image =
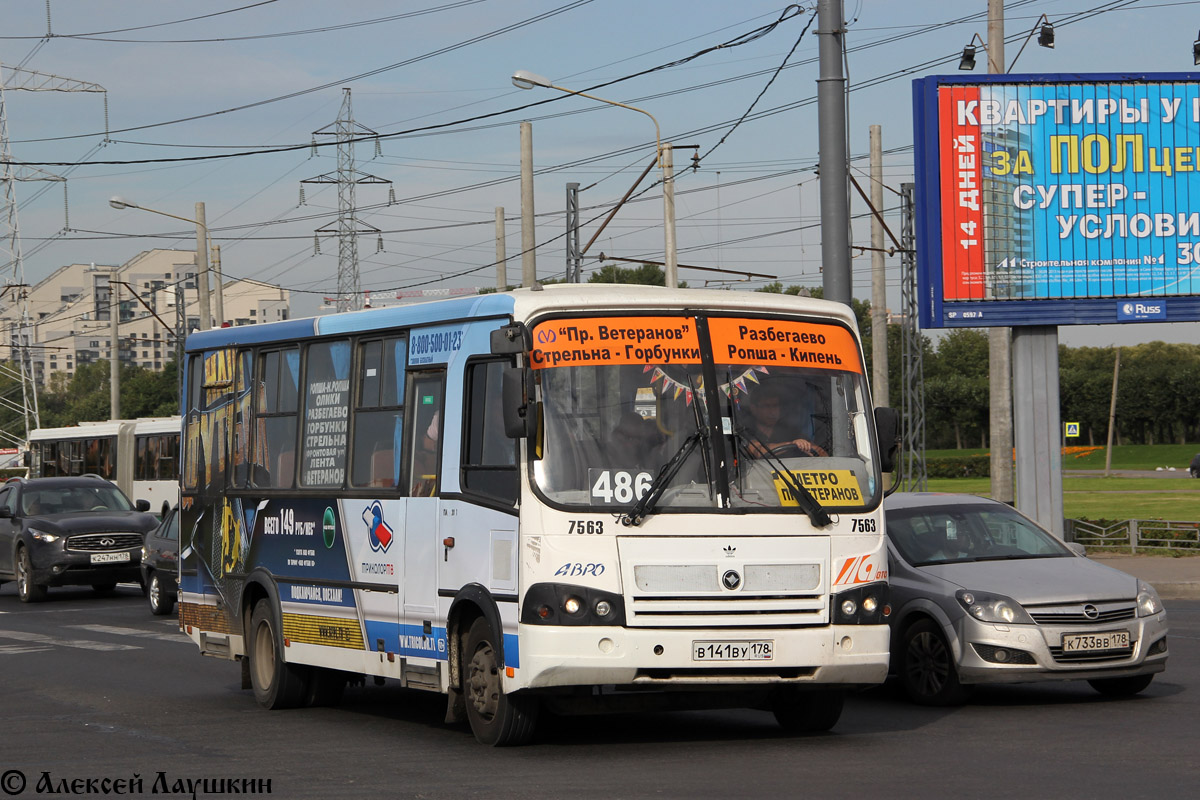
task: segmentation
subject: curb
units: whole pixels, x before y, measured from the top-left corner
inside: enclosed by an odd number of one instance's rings
[[[1200,582],[1194,581],[1177,582],[1167,581],[1160,582],[1150,582],[1162,600],[1200,600]]]

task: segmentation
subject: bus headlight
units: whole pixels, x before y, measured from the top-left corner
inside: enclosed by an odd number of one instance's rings
[[[565,584],[542,583],[531,586],[523,599],[520,617],[521,624],[576,626],[597,625],[624,626],[625,619],[623,598],[618,594],[587,587]]]
[[[853,588],[835,595],[833,599],[834,617],[833,624],[843,624],[877,625],[885,623],[884,609],[888,608],[887,604],[888,588],[886,582],[875,582]]]

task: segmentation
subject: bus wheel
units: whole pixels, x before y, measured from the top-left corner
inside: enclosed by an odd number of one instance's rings
[[[501,670],[494,643],[497,637],[485,619],[477,618],[470,627],[463,652],[462,672],[467,715],[473,734],[480,743],[495,746],[511,746],[525,744],[531,739],[535,729],[538,713],[537,699],[513,694],[506,694],[503,690]]]
[[[19,600],[24,603],[39,602],[45,599],[47,592],[46,587],[35,583],[33,577],[33,569],[31,559],[27,549],[22,546],[18,552],[16,560],[16,572]]]
[[[251,681],[256,700],[262,706],[269,709],[297,708],[305,700],[306,688],[305,674],[302,667],[284,662],[281,651],[281,638],[276,630],[275,616],[269,600],[260,600],[255,607],[250,622],[248,655],[250,659]]]
[[[831,729],[838,721],[842,712],[844,703],[844,692],[840,690],[827,690],[801,691],[791,687],[777,689],[773,694],[771,702],[771,709],[777,721],[786,732],[794,734],[822,733]]]

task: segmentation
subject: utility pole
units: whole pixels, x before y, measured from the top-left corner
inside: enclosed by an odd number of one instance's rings
[[[664,283],[667,288],[678,288],[678,273],[676,233],[675,190],[673,158],[673,146],[669,144],[662,144],[660,156],[662,161],[664,213]]]
[[[872,395],[875,406],[889,407],[889,387],[886,283],[883,222],[877,216],[872,215],[871,229],[872,295],[871,315],[872,327]],[[876,211],[882,213],[883,203],[883,183],[881,125],[870,125],[869,132],[871,202]]]
[[[198,201],[195,205],[196,240],[196,260],[199,315],[200,319],[200,330],[207,330],[212,327],[212,318],[211,314],[208,254],[208,242],[205,209],[205,204]]]
[[[520,181],[521,201],[522,286],[531,287],[536,281],[536,263],[534,218],[533,156],[532,127],[530,122],[522,121],[520,125],[520,141],[521,177]]]
[[[109,278],[110,308],[110,396],[111,420],[120,420],[120,349],[119,328],[120,306],[119,284],[115,282],[114,277],[116,273],[115,269]]]
[[[313,132],[313,136],[326,135],[335,136],[337,144],[337,171],[300,181],[303,183],[330,183],[338,185],[338,217],[335,223],[315,230],[318,246],[320,235],[336,234],[338,241],[338,264],[336,306],[338,312],[358,310],[363,307],[358,258],[358,238],[361,233],[375,233],[378,237],[377,252],[382,251],[381,230],[356,218],[356,186],[360,184],[392,184],[390,180],[358,171],[355,166],[354,144],[357,138],[378,136],[377,132],[354,122],[350,88],[343,88],[343,100],[338,119],[333,123]],[[376,138],[377,153],[379,144]]]
[[[505,223],[504,208],[498,205],[495,209],[496,266],[496,290],[502,292],[507,289]]]
[[[1120,349],[1118,346],[1115,355],[1108,425],[1104,476],[1109,477],[1111,470],[1112,451],[1115,425],[1115,419],[1118,391],[1118,383],[1120,360]]]
[[[566,283],[579,283],[581,279],[581,272],[582,256],[580,252],[579,235],[579,183],[575,182],[566,183]]]
[[[1012,353],[1011,332],[1009,328],[993,327],[988,330],[989,348],[989,419],[991,498],[1012,505],[1015,498],[1014,488],[1012,370]],[[1006,72],[1004,50],[1004,0],[988,0],[987,48],[988,74],[1002,74]]]
[[[212,245],[212,257],[213,271],[215,282],[215,292],[214,296],[215,304],[215,326],[220,327],[224,324],[225,320],[223,305],[223,278],[219,245]]]
[[[927,467],[925,459],[925,420],[922,341],[917,323],[919,311],[915,245],[915,183],[902,183],[901,188],[901,269],[902,343],[903,357],[901,371],[902,380],[901,413],[903,428],[903,465],[902,474],[903,488],[908,491],[925,491],[927,487]]]
[[[818,0],[819,75],[818,79],[819,155],[823,279],[824,297],[850,306],[852,295],[849,242],[849,208],[845,114],[845,82],[842,70],[844,26],[842,0]]]

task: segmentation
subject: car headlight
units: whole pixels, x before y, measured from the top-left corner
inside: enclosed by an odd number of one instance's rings
[[[1139,591],[1137,599],[1138,615],[1143,617],[1157,614],[1163,611],[1163,605],[1155,590],[1147,583],[1139,581],[1138,587]]]
[[[1032,620],[1019,603],[1012,599],[1002,595],[964,590],[960,590],[955,594],[956,598],[970,616],[985,622],[1004,624],[1032,624]]]
[[[30,534],[38,541],[49,543],[56,541],[61,537],[58,535],[33,529],[30,529]]]

